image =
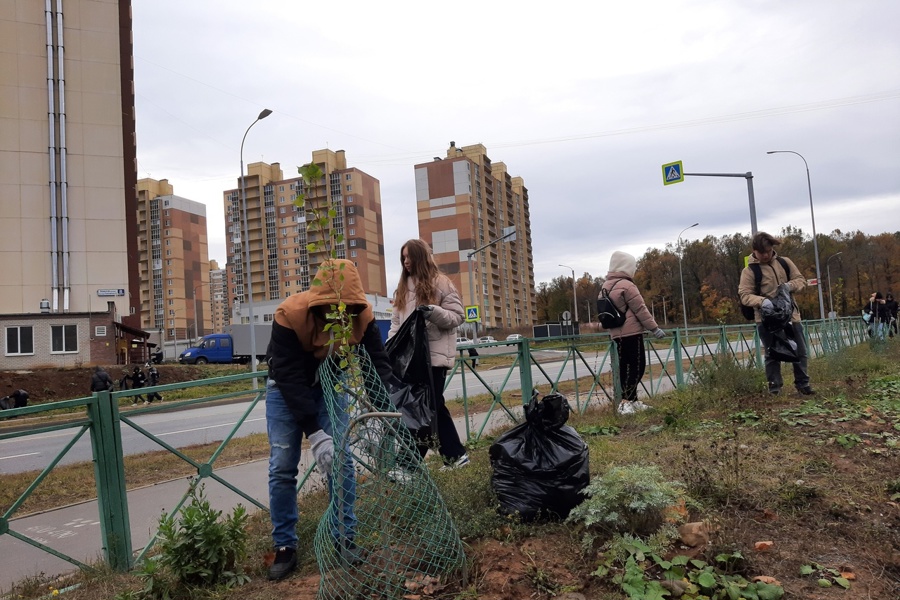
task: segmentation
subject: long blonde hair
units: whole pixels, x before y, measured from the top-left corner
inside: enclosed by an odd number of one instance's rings
[[[422,239],[409,239],[401,248],[400,256],[401,268],[401,276],[394,297],[394,310],[403,311],[406,304],[406,296],[409,278],[414,277],[416,282],[415,287],[416,305],[434,304],[437,290],[437,281],[442,274],[433,259],[430,247]],[[410,261],[410,272],[408,272],[403,264],[403,254],[404,248]]]

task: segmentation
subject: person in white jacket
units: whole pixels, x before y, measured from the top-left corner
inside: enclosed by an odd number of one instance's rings
[[[464,320],[464,311],[460,295],[448,277],[441,272],[433,259],[430,247],[421,239],[410,239],[401,247],[401,258],[402,272],[394,295],[392,316],[388,339],[396,334],[404,321],[417,310],[425,315],[431,362],[438,448],[447,469],[462,467],[468,464],[469,459],[444,400],[443,392],[448,368],[453,366],[456,354],[456,330]],[[424,455],[429,447],[422,445],[419,450]]]

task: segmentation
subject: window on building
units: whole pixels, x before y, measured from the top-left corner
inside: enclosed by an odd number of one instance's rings
[[[287,287],[291,287],[291,282],[292,281],[288,280],[284,282],[284,286]]]
[[[170,216],[170,212],[169,210],[165,210],[164,212],[164,216]]]
[[[350,247],[354,247],[357,246],[357,240],[353,239],[349,241],[349,245]]]
[[[166,256],[170,256],[172,255],[172,251],[170,250],[166,250]]]
[[[166,264],[167,266],[171,266],[172,263],[171,259],[167,259]]]
[[[357,251],[355,250],[351,250],[350,254],[351,258],[353,258],[357,257]]]
[[[283,192],[284,190],[284,185],[280,185],[279,188],[279,192]]]
[[[283,261],[283,265],[286,266],[290,265],[289,264],[289,260],[288,259],[284,259]]]
[[[279,214],[285,214],[286,212],[286,207],[283,206],[279,208]],[[283,202],[283,197],[282,200]]]
[[[171,226],[171,222],[170,220],[166,220],[165,222],[165,226],[167,227]]]
[[[355,207],[348,207],[347,209],[347,213],[350,214],[354,214],[355,212]]]
[[[33,326],[12,326],[6,328],[6,347],[5,351],[6,355],[25,355],[34,353],[33,336]]]
[[[171,306],[175,305],[174,304],[174,299],[169,299],[168,301],[168,305]]]
[[[356,234],[355,228],[350,228],[348,231],[351,236]]]
[[[282,250],[282,254],[286,256],[287,255],[289,254],[289,249],[286,248]]]
[[[167,276],[171,276],[172,275],[172,271],[173,270],[169,269],[167,271]]]
[[[348,220],[348,224],[351,225],[355,224],[355,217],[349,217]]]
[[[352,179],[352,174],[348,173],[346,174],[345,175],[345,180],[347,181],[351,181]]]
[[[352,185],[348,185],[350,184],[346,185],[346,192],[351,192],[352,190]]]
[[[167,293],[167,295],[172,296],[174,295],[174,291],[171,289],[169,289]]]
[[[51,326],[51,353],[69,353],[78,351],[77,326],[73,324],[71,325],[55,325]]]

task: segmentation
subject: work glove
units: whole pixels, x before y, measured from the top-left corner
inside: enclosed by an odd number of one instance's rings
[[[662,329],[658,328],[651,332],[653,336],[658,339],[664,338],[666,336],[666,332]]]
[[[791,287],[789,283],[785,282],[785,283],[780,284],[778,288],[779,292],[783,292],[784,294],[789,295],[792,293]]]
[[[434,305],[421,305],[417,307],[417,311],[421,312],[426,319],[429,319],[434,309]]]
[[[761,309],[765,311],[774,311],[774,305],[770,299],[764,299],[761,305]]]
[[[320,429],[308,437],[311,447],[311,451],[318,467],[321,473],[326,476],[331,474],[334,457],[334,453],[332,437],[323,430]]]

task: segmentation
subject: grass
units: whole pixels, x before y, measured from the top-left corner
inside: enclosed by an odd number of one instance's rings
[[[604,408],[591,408],[583,415],[572,413],[569,422],[589,443],[592,474],[598,475],[617,465],[655,464],[668,479],[683,481],[696,505],[690,518],[710,521],[714,532],[705,553],[706,561],[718,553],[740,551],[745,560],[741,568],[749,575],[770,575],[782,582],[788,598],[900,597],[900,508],[900,344],[895,343],[878,353],[863,345],[834,357],[810,361],[811,377],[818,394],[813,399],[790,394],[770,398],[759,371],[729,366],[698,369],[698,383],[650,401],[658,409],[623,418]],[[489,439],[470,445],[471,466],[463,470],[432,474],[466,544],[473,575],[469,582],[446,588],[438,598],[521,597],[547,598],[562,591],[578,591],[591,598],[621,599],[625,597],[611,579],[592,576],[599,558],[581,551],[580,534],[573,525],[557,523],[524,524],[500,515],[490,487]],[[263,558],[270,545],[267,517],[258,513],[251,521],[250,585],[236,590],[216,590],[203,597],[221,600],[266,600],[299,594],[301,589],[315,589],[316,566],[311,547],[316,524],[328,501],[322,492],[301,497],[300,568],[296,577],[278,585],[265,582]],[[109,599],[120,591],[140,587],[134,577],[101,570],[93,575],[78,574],[73,580],[83,584],[69,596],[78,600]],[[802,566],[811,564],[856,574],[849,591],[819,588],[815,578],[800,576]],[[141,458],[127,470],[147,482],[160,472],[173,476],[171,458]],[[251,439],[226,460],[244,461],[267,449],[265,440]],[[37,577],[19,585],[15,593],[34,599],[48,590]],[[93,479],[92,469],[67,472],[66,481]],[[773,540],[775,545],[767,552],[754,552],[755,541]],[[469,401],[469,407],[486,407],[490,396]],[[0,485],[2,504],[8,504],[7,485]],[[565,393],[574,390],[573,381],[560,386]],[[504,398],[518,405],[522,400],[510,394]],[[198,457],[211,449],[196,447]]]

